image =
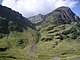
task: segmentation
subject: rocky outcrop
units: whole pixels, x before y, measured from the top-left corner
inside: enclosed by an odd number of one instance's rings
[[[39,23],[43,20],[44,16],[45,15],[39,14],[28,18],[31,22],[35,24]]]

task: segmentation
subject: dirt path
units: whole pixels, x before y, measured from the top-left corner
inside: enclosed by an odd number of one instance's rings
[[[71,59],[74,60],[80,60],[80,57],[76,57],[78,58]]]
[[[60,59],[62,58],[57,56],[52,59],[54,60],[62,60]]]

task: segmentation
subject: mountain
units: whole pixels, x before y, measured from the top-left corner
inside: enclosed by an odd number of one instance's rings
[[[35,30],[34,24],[30,22],[27,18],[23,17],[20,13],[15,11],[10,8],[3,6],[0,5],[0,59],[5,60],[6,57],[6,59],[10,60],[8,59],[9,57],[13,59],[14,59],[13,55],[14,55],[15,52],[16,54],[16,50],[20,50],[24,48],[29,45],[30,45],[34,44],[31,42],[35,42],[35,43],[39,40],[37,39],[38,37],[38,32],[36,31]],[[13,49],[14,51],[13,52],[8,49]],[[10,57],[10,51],[12,56],[13,57]],[[4,56],[5,58],[3,58]],[[2,52],[4,53],[1,53]]]
[[[72,12],[72,10],[69,7],[64,7],[64,6],[60,7],[51,12],[52,12],[46,15],[45,15],[44,20],[42,21],[41,26],[43,27],[41,29],[40,31],[42,36],[42,40],[51,40],[57,36],[57,39],[61,38],[61,40],[65,40],[62,38],[62,35],[65,36],[67,38],[65,35],[67,35],[69,38],[70,36],[68,36],[70,33],[72,35],[74,34],[77,33],[77,30],[79,30],[80,27],[79,23],[80,24],[80,18],[77,15]],[[76,39],[78,35],[77,36],[75,35]],[[43,34],[45,37],[43,37]],[[59,31],[61,31],[59,32]],[[45,34],[45,35],[44,35]],[[46,38],[45,38],[46,37]]]
[[[10,8],[3,6],[0,5],[0,60],[51,60],[55,59],[70,60],[73,58],[78,57],[80,57],[80,19],[76,14],[72,12],[72,10],[68,7],[63,6],[56,9],[50,13],[45,15],[40,14],[38,15],[27,18],[23,17],[20,13],[15,11]]]
[[[40,26],[43,26],[40,28],[38,28],[42,30],[39,30],[41,34],[41,40],[46,41],[56,39],[64,40],[65,39],[70,38],[77,39],[75,38],[79,37],[79,31],[77,30],[80,30],[80,19],[77,15],[73,13],[71,9],[68,7],[63,6],[61,7],[60,7],[56,9],[50,13],[46,15],[45,15],[44,19],[41,23]]]
[[[1,6],[0,4],[0,33],[3,34],[1,33],[8,34],[11,32],[9,31],[18,31],[19,32],[25,30],[23,29],[27,29],[27,27],[34,28],[35,29],[33,25],[28,19],[24,17],[18,12],[14,11],[11,9],[4,6]]]
[[[80,22],[80,18],[74,13],[72,11],[69,7],[61,6],[63,7],[60,7],[56,9],[50,13],[46,15],[38,14],[40,15],[33,16],[28,18],[29,20],[37,26],[42,25],[40,26],[44,26],[51,22],[51,23],[56,24],[55,22],[57,22],[58,24],[58,21],[60,25],[60,23],[63,24],[68,24],[72,22]],[[53,20],[54,22],[52,22]]]
[[[23,29],[26,29],[27,27],[31,27],[32,28],[32,23],[28,19],[22,16],[20,13],[12,10],[12,9],[0,5],[0,18],[1,19],[0,22],[2,23],[0,24],[2,28],[0,28],[7,31],[9,31],[9,29],[8,28],[10,28],[11,30],[16,30],[16,31],[23,31]],[[2,27],[2,25],[4,25],[5,24],[6,26],[4,26]],[[7,34],[8,32],[6,32]],[[13,25],[11,26],[11,25]],[[8,28],[7,28],[8,27]],[[5,32],[5,31],[4,31]]]
[[[46,15],[45,16],[43,22],[40,24],[43,26],[47,25],[49,23],[55,24],[55,26],[57,21],[57,24],[61,24],[59,23],[63,24],[67,24],[73,22],[80,22],[80,19],[76,14],[75,15],[69,7],[61,6],[63,7],[60,7],[56,9],[50,13]]]
[[[53,56],[59,56],[57,57],[61,56],[62,58],[62,60],[70,60],[72,56],[72,58],[76,58],[73,56],[77,56],[77,58],[80,54],[79,52],[80,50],[79,45],[80,47],[80,19],[77,15],[73,13],[71,9],[69,7],[65,7],[64,6],[60,7],[56,9],[50,13],[44,16],[44,20],[40,22],[40,24],[36,27],[41,27],[38,29],[40,33],[40,38],[41,42],[38,43],[38,49],[39,51],[47,53],[46,55],[49,54]],[[71,54],[71,57],[70,56]]]
[[[39,14],[28,18],[30,21],[36,25],[36,24],[41,22],[43,20],[44,16],[45,15]]]

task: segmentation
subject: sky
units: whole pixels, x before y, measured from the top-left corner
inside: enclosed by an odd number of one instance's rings
[[[2,4],[2,1],[4,0],[0,0],[0,4]]]
[[[80,16],[80,0],[0,0],[0,4],[3,4],[1,5],[6,6],[13,9],[14,10],[20,12],[24,17],[28,17],[33,16],[39,14],[43,14],[44,15],[49,13],[55,9],[62,6],[67,6],[71,8],[73,12],[79,16]]]

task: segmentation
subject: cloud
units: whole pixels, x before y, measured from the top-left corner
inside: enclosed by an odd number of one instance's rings
[[[57,8],[61,6],[67,6],[71,8],[72,8],[76,5],[77,1],[73,0],[3,0],[3,1],[2,5],[5,6],[12,8],[12,9],[17,11],[21,13],[23,16],[28,17],[39,14],[46,14]]]

